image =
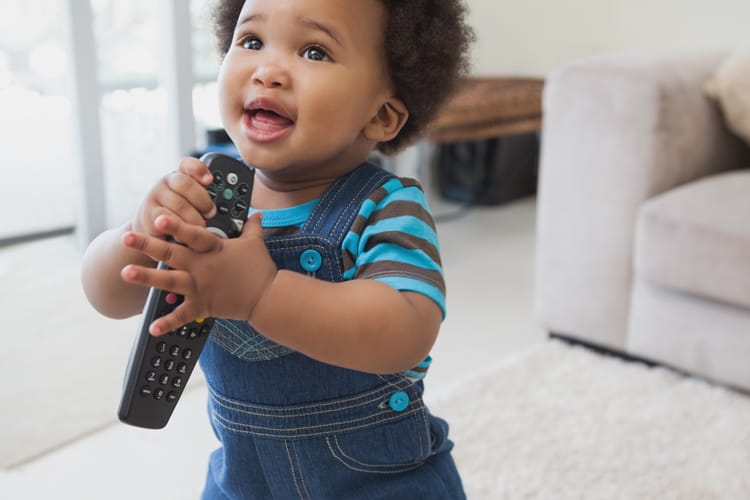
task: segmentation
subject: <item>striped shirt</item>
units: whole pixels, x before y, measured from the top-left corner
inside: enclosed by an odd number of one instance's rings
[[[422,190],[416,180],[395,177],[373,192],[360,208],[357,216],[342,244],[344,279],[373,279],[384,283],[400,291],[410,291],[422,294],[433,300],[440,308],[445,318],[445,287],[436,229]],[[262,222],[266,236],[287,235],[296,233],[306,222],[319,200],[313,201],[293,207],[275,210],[262,210],[264,217]],[[250,209],[250,214],[258,210]]]

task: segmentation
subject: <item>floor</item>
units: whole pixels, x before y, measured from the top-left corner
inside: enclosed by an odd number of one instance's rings
[[[543,340],[546,336],[535,324],[533,317],[533,272],[535,199],[528,198],[498,207],[478,207],[455,219],[448,218],[438,225],[448,289],[448,315],[433,353],[434,362],[427,383],[426,400],[440,394],[440,388],[470,375],[472,371]],[[14,468],[0,471],[0,498],[20,500],[57,498],[62,499],[193,499],[198,497],[204,478],[207,456],[216,445],[205,414],[205,388],[199,377],[194,377],[167,427],[160,431],[150,431],[124,426],[114,421],[84,437]],[[55,261],[55,265],[73,269],[81,254],[71,250],[70,236],[43,242],[28,243],[12,252],[0,253],[0,283],[16,278],[23,279],[27,288],[36,280],[40,290],[50,286],[47,278],[34,271],[41,259]],[[65,300],[80,302],[80,290],[58,289],[54,300],[56,309],[67,310]],[[12,343],[1,352],[13,353],[13,344],[26,346],[30,339],[5,333],[3,341]],[[433,210],[438,214],[454,212],[457,208],[446,203],[432,202]],[[4,301],[9,287],[2,287]],[[122,377],[119,368],[114,376]]]

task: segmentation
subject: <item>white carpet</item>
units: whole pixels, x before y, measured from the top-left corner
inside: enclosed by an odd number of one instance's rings
[[[750,397],[667,371],[606,357],[556,341],[551,341],[500,363],[438,395],[432,405],[435,413],[450,420],[456,458],[469,499],[750,499]]]

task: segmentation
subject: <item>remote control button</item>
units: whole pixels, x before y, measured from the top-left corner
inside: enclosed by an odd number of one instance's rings
[[[249,188],[248,184],[244,183],[238,187],[238,190],[239,194],[244,196],[245,195],[249,192],[250,188]]]
[[[167,403],[171,403],[177,400],[177,395],[175,392],[171,391],[167,394],[166,399]]]
[[[154,356],[151,360],[151,366],[154,368],[160,368],[162,364],[162,359],[158,356]]]
[[[235,185],[238,182],[239,178],[236,173],[232,172],[228,173],[226,178],[228,183],[231,185]]]
[[[156,351],[159,353],[163,353],[166,352],[167,346],[166,342],[159,342],[156,347]]]
[[[163,389],[159,388],[157,388],[156,390],[155,388],[153,395],[154,399],[159,400],[164,396],[165,392]]]
[[[172,386],[175,388],[181,388],[183,383],[182,378],[178,377],[175,377],[172,381]]]
[[[183,325],[177,332],[177,336],[180,337],[186,337],[189,327],[188,325]]]
[[[152,390],[150,386],[146,385],[145,385],[141,387],[140,391],[140,395],[144,397],[150,396],[152,394]]]
[[[170,355],[174,357],[178,357],[180,353],[180,346],[177,345],[173,345],[170,349]]]
[[[205,335],[209,333],[211,329],[211,325],[209,324],[203,324],[200,328],[200,333],[201,335]]]
[[[217,171],[213,172],[213,181],[215,184],[219,184],[223,182],[223,175],[220,171]]]
[[[205,318],[196,318],[194,321],[195,323],[202,324],[205,320]]]
[[[193,351],[189,348],[185,348],[182,354],[184,359],[186,360],[190,360],[192,357],[193,355]]]
[[[225,200],[230,200],[234,197],[234,193],[232,189],[228,188],[223,191],[223,196]]]
[[[169,375],[163,373],[159,379],[159,383],[162,385],[166,385],[169,381]]]
[[[169,359],[165,361],[164,366],[165,370],[169,371],[173,370],[175,365],[175,361],[173,359]]]
[[[178,297],[176,294],[172,293],[168,293],[165,298],[165,301],[170,305],[175,305],[178,301]]]
[[[219,203],[217,206],[217,212],[222,215],[227,215],[229,212],[229,208],[224,204],[223,203]]]
[[[212,187],[210,186],[206,188],[207,191],[213,200],[214,199],[216,198],[216,190]]]
[[[186,374],[187,372],[187,368],[188,368],[186,363],[180,363],[177,368],[177,372],[181,374]]]
[[[248,204],[241,200],[239,200],[235,202],[232,215],[237,216],[241,215],[246,213],[248,209]]]
[[[146,382],[152,382],[150,383],[156,382],[157,378],[157,373],[154,371],[148,371],[145,377]]]

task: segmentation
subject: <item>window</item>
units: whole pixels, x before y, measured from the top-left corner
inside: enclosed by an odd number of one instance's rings
[[[71,104],[66,95],[64,75],[67,67],[60,26],[60,2],[53,0],[3,0],[3,13],[0,17],[0,125],[0,154],[3,158],[1,170],[3,177],[0,187],[0,211],[3,221],[0,227],[0,242],[35,234],[60,230],[74,226],[73,191],[73,159],[71,125]]]

